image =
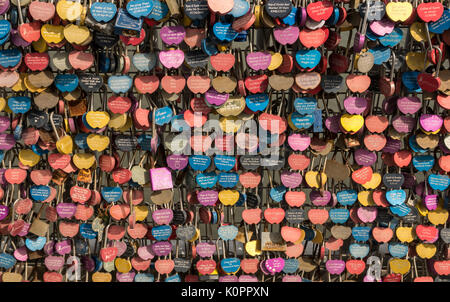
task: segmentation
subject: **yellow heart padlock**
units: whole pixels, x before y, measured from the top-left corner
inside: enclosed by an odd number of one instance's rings
[[[406,63],[409,68],[413,71],[423,71],[425,64],[429,61],[425,61],[426,53],[424,52],[408,52],[406,56]]]
[[[421,42],[427,41],[427,36],[425,24],[421,22],[414,22],[410,27],[410,33],[414,40],[415,40],[420,43]],[[434,34],[430,32],[430,38],[433,38]]]
[[[100,152],[105,150],[109,145],[110,143],[110,139],[108,136],[97,134],[89,134],[87,138],[87,144],[91,150]]]
[[[103,111],[88,111],[86,115],[86,122],[93,128],[102,128],[108,125],[108,124],[110,120],[110,116],[107,112]]]
[[[35,51],[41,53],[47,52],[48,50],[48,45],[45,40],[41,37],[40,36],[39,40],[35,41],[32,42],[32,46]],[[41,32],[42,34],[42,30],[41,28]]]
[[[82,169],[88,169],[93,166],[96,161],[94,154],[88,153],[78,153],[73,156],[73,162],[77,168]]]
[[[422,201],[415,203],[416,210],[417,209],[419,213],[419,214],[425,217],[428,213],[428,210],[425,206]]]
[[[396,258],[391,260],[390,259],[389,265],[392,272],[404,275],[405,274],[409,271],[411,267],[411,263],[406,259],[400,259]]]
[[[11,88],[14,92],[18,92],[25,91],[26,89],[25,83],[25,79],[27,75],[26,73],[20,73],[19,78],[19,79]]]
[[[238,117],[234,116],[230,116],[226,117],[221,117],[219,120],[219,125],[223,132],[228,133],[235,133],[240,129],[243,124],[243,120]]]
[[[327,175],[323,172],[320,173],[316,171],[308,171],[305,175],[305,180],[309,186],[315,188],[319,188],[324,186],[327,180]]]
[[[239,199],[240,194],[239,193],[237,190],[221,190],[218,195],[219,201],[223,204],[227,206],[231,206],[235,204]]]
[[[71,154],[73,150],[73,140],[71,136],[67,135],[66,135],[62,137],[56,142],[56,146],[59,153],[66,154]]]
[[[413,11],[413,8],[410,2],[389,2],[386,6],[386,13],[389,18],[393,21],[396,22],[398,21],[403,22],[407,20],[411,15]]]
[[[361,129],[363,127],[364,123],[364,118],[360,115],[354,115],[345,113],[341,116],[340,121],[341,124],[344,130],[348,132],[355,133]]]
[[[398,227],[396,230],[396,235],[398,239],[402,242],[406,242],[409,243],[413,241],[415,237],[415,233],[413,228],[411,227]]]
[[[442,225],[446,224],[447,220],[448,220],[449,214],[448,210],[441,208],[438,207],[436,210],[430,211],[429,211],[427,215],[430,222],[435,225]]]
[[[147,206],[143,205],[137,205],[139,206],[134,206],[134,209],[136,217],[136,221],[145,221],[148,216],[149,210]]]
[[[131,270],[132,266],[130,261],[126,259],[120,258],[116,258],[115,261],[115,266],[118,272],[123,273],[127,273]]]
[[[371,180],[370,180],[366,183],[362,185],[365,189],[375,189],[380,185],[382,178],[380,174],[378,173],[373,173],[372,176]]]
[[[64,36],[69,43],[73,43],[79,45],[83,43],[88,39],[89,39],[90,33],[89,29],[85,26],[80,26],[73,24],[70,24],[66,25],[63,32],[64,32]]]
[[[19,153],[19,159],[21,163],[27,166],[32,167],[36,165],[40,160],[41,157],[30,149],[22,149]]]
[[[60,25],[58,25],[44,24],[41,28],[41,35],[43,39],[45,42],[50,43],[60,43],[64,38],[64,27]]]
[[[276,68],[280,67],[283,62],[283,58],[281,54],[282,53],[276,52],[272,52],[271,50],[271,62],[269,66],[268,65],[268,70],[272,71],[278,69]]]
[[[0,111],[1,111],[5,110],[6,106],[6,99],[2,97],[0,97]]]
[[[92,274],[92,281],[95,282],[111,282],[112,278],[112,277],[110,273],[102,272],[96,272]]]
[[[193,242],[197,240],[199,238],[200,234],[200,230],[197,228],[196,227],[196,232],[193,238],[187,241],[192,242]]]
[[[261,247],[261,242],[258,240],[251,240],[245,244],[245,249],[248,254],[253,257],[258,256],[262,254]]]
[[[68,20],[72,22],[76,20],[76,19],[80,17],[83,9],[81,3],[73,1],[59,0],[56,5],[56,11],[60,18],[64,20]]]
[[[364,190],[366,191],[362,191],[358,192],[357,198],[359,202],[362,206],[376,206],[376,205],[373,199],[372,192],[370,191]]]
[[[436,254],[437,248],[434,244],[428,243],[421,243],[416,246],[416,251],[418,256],[423,259],[430,259]]]
[[[132,126],[132,120],[130,116],[128,116],[126,122],[126,124],[122,127],[118,129],[122,133],[130,130]]]
[[[117,130],[125,126],[127,122],[127,119],[128,117],[126,113],[122,114],[112,114],[109,121],[108,126],[109,127],[114,129]]]

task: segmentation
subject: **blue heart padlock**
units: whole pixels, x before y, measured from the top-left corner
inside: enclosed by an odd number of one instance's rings
[[[339,191],[336,195],[338,201],[341,205],[346,206],[350,206],[354,204],[356,202],[357,198],[357,192],[354,190],[350,190],[345,190]]]
[[[95,232],[92,228],[92,224],[88,223],[82,223],[80,226],[80,233],[83,238],[88,239],[95,239],[97,236],[97,232]]]
[[[245,99],[247,107],[252,111],[255,112],[262,111],[266,109],[269,103],[269,98],[268,94],[264,93],[258,93],[260,94],[255,94],[247,95]]]
[[[284,196],[287,191],[287,188],[281,185],[270,189],[270,196],[274,202],[280,202],[283,200]]]
[[[356,227],[353,227],[352,230],[352,235],[355,240],[359,242],[364,242],[369,241],[371,228],[366,226],[360,226]]]
[[[221,239],[225,241],[230,240],[234,240],[238,233],[238,227],[234,225],[223,225],[218,228],[218,234]]]
[[[218,177],[215,172],[208,172],[206,173],[201,173],[196,176],[196,181],[199,186],[204,189],[213,188],[215,185],[218,179]]]
[[[126,93],[132,86],[133,80],[127,75],[122,75],[120,76],[110,76],[108,79],[108,86],[113,92],[117,94],[122,93]]]
[[[161,226],[156,226],[152,227],[151,232],[152,236],[158,241],[163,241],[168,240],[172,233],[172,227],[168,225],[159,225]]]
[[[34,185],[30,187],[30,195],[33,200],[38,201],[43,201],[47,199],[50,195],[51,191],[49,186],[39,185]]]
[[[218,177],[218,182],[222,187],[227,188],[232,188],[236,186],[239,180],[239,176],[237,173],[233,172],[229,173],[223,172],[221,172]]]
[[[350,215],[350,213],[348,209],[340,208],[334,208],[329,210],[329,216],[332,222],[337,224],[341,224],[345,223],[348,219]]]
[[[397,189],[399,190],[390,190],[386,192],[386,198],[389,203],[393,206],[397,206],[403,204],[405,201],[407,196],[405,191],[401,189]]]
[[[102,187],[101,190],[101,194],[104,200],[105,200],[109,203],[118,201],[121,197],[123,193],[123,191],[121,187],[117,186],[115,187]]]
[[[317,101],[315,98],[309,97],[303,97],[301,98],[296,98],[294,102],[294,107],[296,111],[300,114],[304,115],[305,114],[312,114],[317,108]]]
[[[435,161],[434,157],[430,155],[417,155],[419,156],[414,156],[412,161],[415,168],[419,171],[427,171],[431,169],[434,165]]]
[[[89,11],[92,17],[98,22],[108,22],[112,20],[115,16],[117,11],[117,8],[115,4],[110,2],[99,2],[97,1],[93,3],[92,4]]]
[[[207,169],[210,165],[211,163],[211,159],[209,156],[203,155],[194,155],[189,157],[189,164],[191,167],[193,169],[197,171],[203,171]]]
[[[236,163],[236,159],[234,156],[220,155],[221,154],[214,156],[214,163],[217,169],[223,171],[227,172],[234,168],[234,167]]]
[[[351,243],[349,247],[350,255],[351,253],[352,257],[361,259],[366,257],[368,254],[370,250],[370,248],[368,244],[356,243]]]
[[[33,239],[29,238],[26,239],[25,242],[26,247],[31,251],[34,251],[41,250],[44,246],[47,241],[46,237],[38,237]]]
[[[311,50],[298,50],[295,56],[296,61],[300,66],[302,68],[315,68],[319,63],[321,59],[321,54],[318,50],[315,49]]]

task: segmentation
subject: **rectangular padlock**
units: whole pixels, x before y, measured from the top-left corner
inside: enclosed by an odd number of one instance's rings
[[[156,168],[150,169],[150,177],[153,191],[165,190],[166,189],[171,189],[173,188],[173,184],[171,171],[167,168],[166,167],[162,167],[160,168]]]
[[[41,220],[40,219],[41,214],[46,206],[47,205],[42,205],[40,210],[37,216],[33,221],[30,227],[29,232],[36,235],[41,237],[45,237],[47,233],[49,228],[49,224]]]
[[[114,25],[114,32],[117,33],[124,31],[133,31],[139,34],[141,30],[143,25],[143,19],[141,18],[137,19],[133,17],[125,10],[121,8],[117,11],[117,16],[116,21]]]

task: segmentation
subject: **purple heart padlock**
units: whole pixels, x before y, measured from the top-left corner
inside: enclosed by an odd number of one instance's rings
[[[392,121],[393,128],[398,132],[401,133],[408,133],[414,130],[416,125],[416,120],[415,118],[411,116],[400,115],[393,118]]]
[[[0,116],[0,132],[4,132],[4,131],[8,130],[8,129],[10,126],[10,120],[8,116]]]
[[[325,123],[325,127],[331,132],[336,134],[340,132],[341,132],[340,123],[340,115],[333,115],[335,116],[330,116],[326,118]]]
[[[4,219],[8,216],[9,212],[9,207],[8,207],[4,205],[0,205],[0,221]]]
[[[58,254],[61,255],[69,254],[70,253],[72,248],[71,245],[71,240],[67,239],[56,243],[55,245],[55,249]]]
[[[227,276],[223,276],[219,277],[219,282],[239,282],[239,278],[235,275],[225,275]]]
[[[210,88],[205,94],[205,99],[207,102],[209,104],[213,106],[220,106],[224,104],[228,99],[229,98],[229,94],[227,93],[221,93],[217,92],[214,88]]]
[[[279,257],[277,258],[271,258],[266,260],[265,263],[265,268],[272,274],[273,274],[281,272],[284,267],[285,262],[283,258]]]
[[[412,96],[405,96],[407,97],[402,97],[398,98],[397,102],[397,106],[400,112],[404,114],[414,114],[419,111],[422,107],[422,103],[420,99],[418,97]]]
[[[431,211],[436,210],[438,205],[439,199],[438,195],[433,194],[431,195],[426,195],[424,199],[424,202],[427,209]]]
[[[2,133],[4,134],[0,134],[0,150],[9,150],[15,145],[16,141],[13,134],[8,134]]]
[[[275,40],[281,44],[284,45],[290,44],[289,45],[293,44],[298,40],[299,36],[299,28],[296,26],[289,26],[285,27],[275,28],[273,32]]]
[[[188,162],[189,158],[187,156],[183,155],[176,154],[172,154],[168,156],[167,155],[166,160],[167,164],[170,169],[175,170],[181,170],[185,168],[188,164]]]
[[[177,26],[165,26],[161,28],[160,32],[160,36],[162,40],[165,44],[172,45],[179,45],[183,40],[186,34],[185,29],[183,26],[179,25]]]
[[[166,224],[170,224],[173,218],[173,210],[171,209],[160,209],[158,210],[157,210],[152,213],[152,217],[153,221],[160,225]]]
[[[151,246],[152,248],[153,253],[157,256],[166,256],[170,254],[172,249],[172,244],[168,241],[158,241],[160,242],[156,242]]]
[[[345,261],[341,260],[328,260],[326,263],[326,268],[329,273],[334,275],[338,275],[342,273],[345,269]]]
[[[62,218],[71,218],[75,215],[77,206],[73,203],[59,203],[56,207],[57,214]]]
[[[246,61],[248,66],[254,70],[256,71],[260,70],[264,70],[268,68],[271,62],[272,58],[271,54],[268,52],[250,52],[246,57]]]
[[[197,199],[200,204],[204,206],[215,206],[218,200],[218,192],[213,190],[203,190],[197,192]]]
[[[298,187],[301,183],[303,179],[302,175],[300,173],[296,172],[283,172],[280,177],[283,185],[288,188],[294,188]]]
[[[377,160],[377,156],[375,152],[372,152],[365,149],[359,149],[354,152],[354,158],[358,165],[365,166],[369,166],[373,165],[376,161]]]
[[[443,123],[443,120],[441,116],[433,114],[422,114],[419,119],[420,125],[425,131],[430,132],[434,132],[438,130],[442,127]]]
[[[117,257],[119,257],[126,251],[127,247],[126,243],[122,241],[116,241],[111,245],[117,248],[118,250]]]
[[[116,279],[120,282],[133,282],[136,274],[134,271],[130,271],[132,272],[125,273],[121,273],[117,272],[116,275]]]
[[[47,256],[44,261],[44,263],[48,270],[53,271],[57,271],[64,266],[65,262],[64,257],[62,256]]]
[[[14,257],[19,261],[26,261],[28,258],[27,250],[26,246],[22,246],[14,251]]]
[[[0,15],[2,15],[6,12],[7,12],[10,7],[10,1],[8,0],[0,0]]]
[[[184,61],[184,53],[182,50],[176,49],[178,50],[173,50],[161,51],[159,54],[159,59],[162,64],[167,68],[179,68],[182,64]]]
[[[151,247],[151,245],[146,245],[148,246],[143,246],[139,247],[137,252],[138,256],[144,260],[150,260],[154,258],[155,256],[155,255]]]
[[[205,242],[201,242],[196,245],[196,250],[197,254],[204,258],[210,257],[215,253],[216,249],[216,245],[212,243]]]
[[[44,246],[43,250],[46,255],[53,255],[55,251],[55,241],[51,240],[47,242],[46,243]]]
[[[401,141],[399,140],[393,139],[389,137],[387,139],[386,145],[383,147],[382,152],[385,152],[393,154],[394,153],[400,150],[401,146]]]
[[[349,96],[351,97],[347,97],[344,101],[344,106],[347,112],[351,114],[360,114],[364,112],[367,108],[368,104],[366,99],[361,97]]]
[[[28,47],[31,43],[24,40],[21,36],[18,29],[11,29],[10,35],[12,43],[17,47],[24,47],[22,48]]]
[[[311,202],[316,206],[326,206],[329,202],[331,200],[332,194],[328,191],[323,191],[321,196],[321,192],[316,190],[312,190],[309,195]]]

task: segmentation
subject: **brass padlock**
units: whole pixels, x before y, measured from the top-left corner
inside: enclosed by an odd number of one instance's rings
[[[49,224],[41,220],[40,219],[41,214],[46,206],[47,205],[43,205],[40,210],[37,216],[33,221],[29,230],[29,232],[36,235],[41,237],[45,237],[47,233],[49,228]]]
[[[166,3],[169,9],[171,17],[178,17],[180,14],[180,10],[179,6],[177,2],[177,0],[166,0]]]

